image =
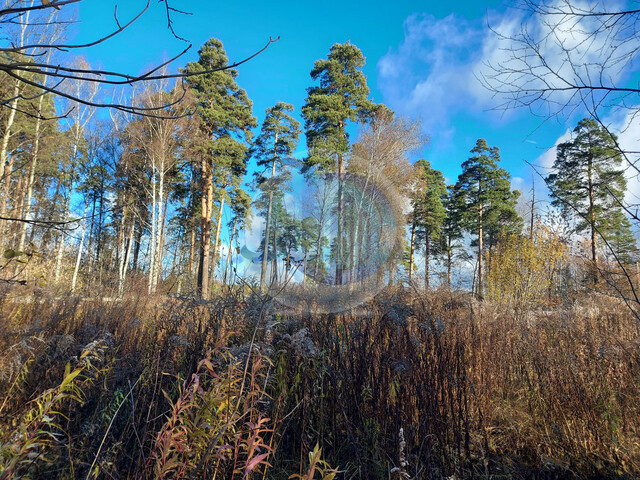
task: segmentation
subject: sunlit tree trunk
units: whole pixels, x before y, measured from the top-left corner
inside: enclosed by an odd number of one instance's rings
[[[591,155],[589,155],[587,167],[587,172],[589,209],[588,213],[589,217],[591,256],[592,264],[592,271],[591,276],[595,285],[599,282],[599,276],[597,252],[597,239],[596,222],[595,199],[595,189],[593,181],[593,164]]]
[[[409,285],[412,285],[414,267],[414,263],[415,241],[415,222],[412,222],[411,227],[411,231],[409,247],[410,247],[409,268]]]
[[[343,267],[343,238],[342,238],[344,226],[344,210],[343,187],[343,177],[344,171],[343,156],[339,154],[338,157],[338,211],[336,245],[336,254],[335,285],[342,285]],[[342,130],[342,124],[338,127]]]
[[[268,207],[263,246],[263,257],[261,267],[261,273],[260,282],[261,288],[264,288],[267,268],[267,257],[269,233],[271,221],[273,197],[273,190],[274,185],[272,184],[270,188],[268,200]],[[276,172],[278,133],[276,131],[274,141],[274,158],[272,164],[271,179],[274,179]]]
[[[227,277],[231,259],[233,250],[233,245],[234,237],[236,233],[237,223],[238,217],[237,219],[237,215],[234,220],[232,231],[230,238],[229,247],[224,274],[223,283],[227,285]]]
[[[153,287],[156,264],[155,258],[156,252],[156,244],[157,238],[156,234],[157,224],[157,185],[155,161],[152,161],[152,178],[151,182],[152,198],[151,210],[152,210],[150,242],[149,247],[149,258],[148,285],[148,293],[153,294]]]
[[[20,91],[20,83],[17,79],[13,85],[13,96],[10,105],[9,113],[2,138],[2,142],[0,145],[0,185],[5,182],[4,194],[0,208],[0,215],[6,216],[10,178],[14,157],[12,156],[8,169],[5,168],[8,158],[8,146],[11,136],[19,99]],[[28,10],[23,17],[24,21],[20,22],[20,30],[18,46],[24,46],[26,27],[29,23],[30,13]],[[5,223],[0,223],[0,241],[3,240],[4,235],[7,231]]]
[[[430,287],[430,241],[429,234],[427,231],[425,234],[425,290],[428,291]]]
[[[31,155],[31,161],[29,170],[29,174],[27,186],[27,195],[24,209],[21,216],[25,220],[29,220],[31,213],[31,207],[33,194],[33,190],[35,178],[35,172],[38,160],[40,141],[40,134],[42,121],[39,115],[36,120],[33,148]],[[18,245],[18,251],[23,251],[24,249],[28,223],[23,221],[20,235],[20,239]],[[38,107],[38,111],[42,111],[42,107],[44,95],[39,97]]]
[[[80,265],[83,247],[85,237],[86,233],[86,218],[83,222],[83,228],[75,264],[71,285],[71,293],[75,292],[77,283],[77,279]],[[83,214],[83,218],[86,217],[88,206],[85,202],[85,206]]]
[[[126,274],[128,269],[132,247],[134,235],[135,227],[136,223],[134,218],[131,223],[128,239],[127,238],[123,244],[123,250],[121,254],[119,266],[119,275],[118,288],[119,296],[123,295],[126,278]]]
[[[213,206],[213,179],[211,169],[206,158],[204,158],[202,163],[203,179],[202,205],[201,220],[201,231],[200,254],[197,282],[198,292],[201,298],[207,299],[209,295],[209,275],[211,240],[211,217]]]
[[[447,241],[447,277],[448,287],[450,291],[452,287],[452,253],[453,255],[452,246],[452,240],[451,236],[448,236]]]
[[[58,236],[58,242],[56,248],[56,255],[55,270],[54,277],[56,282],[59,281],[61,273],[63,254],[64,253],[65,239],[64,232],[60,232]],[[70,205],[70,201],[72,188],[72,184],[70,184],[69,188],[64,200],[65,204],[63,210],[62,221],[66,222],[68,217]]]
[[[0,215],[6,217],[7,206],[10,183],[11,171],[13,167],[14,156],[13,155],[7,168],[5,168],[8,158],[8,145],[11,134],[11,130],[14,122],[18,100],[17,96],[19,95],[20,91],[18,82],[16,82],[14,88],[14,98],[10,105],[10,109],[5,128],[0,149],[0,187],[4,181],[4,189],[2,201],[0,208]],[[0,241],[4,240],[4,237],[8,230],[5,221],[0,221]]]
[[[477,292],[478,296],[481,300],[483,297],[483,207],[482,202],[480,202],[478,214],[479,215],[478,224],[478,272],[477,279],[478,277]],[[479,186],[479,193],[478,197],[481,198],[482,190],[481,186]]]
[[[221,228],[223,211],[225,202],[224,193],[224,187],[222,190],[222,195],[220,201],[219,212],[218,210],[216,229],[214,238],[213,251],[211,257],[211,278],[214,279],[215,277],[215,270],[219,259],[218,255],[220,246],[219,243]]]

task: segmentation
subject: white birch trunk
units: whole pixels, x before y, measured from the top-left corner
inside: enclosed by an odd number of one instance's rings
[[[86,218],[83,221],[83,227],[80,244],[78,249],[71,286],[71,293],[75,292],[77,282],[77,278],[80,265],[84,241],[86,233]],[[86,203],[84,208],[83,218],[86,217],[88,207]]]
[[[35,138],[33,147],[32,158],[29,173],[29,178],[27,186],[27,198],[22,216],[23,220],[28,220],[31,213],[31,206],[33,194],[33,188],[35,177],[35,171],[38,159],[40,139],[40,134],[42,119],[38,116],[35,127]],[[25,244],[28,222],[23,222],[18,247],[18,251],[23,251]],[[44,97],[43,95],[39,97],[38,108],[38,112],[41,112]]]
[[[135,218],[133,218],[129,233],[128,242],[125,238],[126,248],[123,243],[123,251],[120,258],[118,290],[120,298],[123,295],[126,278],[126,276],[128,269],[132,247],[135,228]]]
[[[151,231],[149,249],[149,256],[148,289],[149,294],[153,294],[153,280],[155,273],[156,264],[155,259],[156,250],[155,245],[156,239],[157,217],[157,197],[156,174],[155,161],[153,161],[152,192],[152,208]]]

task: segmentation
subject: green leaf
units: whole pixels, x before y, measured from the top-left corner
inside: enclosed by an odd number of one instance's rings
[[[60,386],[61,391],[63,389],[68,385],[81,373],[82,369],[79,368],[70,373],[66,375]],[[66,365],[69,366],[69,364]]]

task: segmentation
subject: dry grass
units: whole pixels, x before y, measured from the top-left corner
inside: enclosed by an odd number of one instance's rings
[[[14,301],[5,294],[0,306],[0,478],[238,478],[332,478],[637,478],[640,474],[640,338],[637,324],[626,308],[613,299],[595,296],[549,311],[510,311],[508,307],[476,302],[467,296],[440,292],[425,296],[391,289],[359,308],[358,314],[314,315],[283,309],[247,289],[233,289],[207,302],[190,299],[132,299],[117,301],[39,298],[32,302]]]

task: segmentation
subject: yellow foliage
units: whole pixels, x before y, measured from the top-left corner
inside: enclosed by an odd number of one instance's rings
[[[546,226],[538,225],[533,239],[526,236],[511,234],[504,234],[487,259],[489,270],[486,276],[486,295],[488,299],[499,302],[512,302],[520,306],[529,306],[541,303],[553,283],[555,275],[565,255],[567,248],[560,238],[550,232]]]

